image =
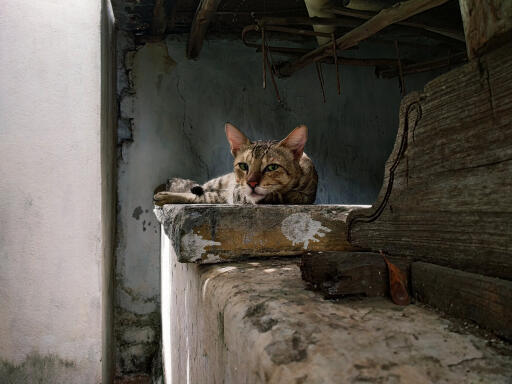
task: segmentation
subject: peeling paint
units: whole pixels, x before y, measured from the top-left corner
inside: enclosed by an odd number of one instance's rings
[[[181,240],[181,249],[186,250],[190,253],[191,256],[189,260],[192,262],[202,261],[202,256],[206,251],[206,247],[210,246],[214,246],[221,245],[221,243],[214,241],[205,239],[201,236],[192,232],[190,232],[183,236]],[[213,262],[215,257],[218,259],[220,259],[214,255],[208,254],[203,262]]]
[[[310,242],[317,242],[320,240],[316,237],[324,237],[326,232],[331,232],[331,229],[324,227],[320,221],[313,220],[309,214],[305,213],[295,213],[284,219],[281,225],[281,230],[284,236],[294,245],[304,242],[304,249],[308,248]]]

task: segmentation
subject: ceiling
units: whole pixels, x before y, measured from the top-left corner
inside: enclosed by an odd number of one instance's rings
[[[158,39],[168,34],[190,34],[189,40],[196,39],[192,52],[186,54],[191,58],[198,58],[204,36],[210,37],[218,35],[229,35],[240,39],[242,30],[249,25],[253,25],[262,17],[299,17],[308,19],[309,15],[304,0],[144,0],[112,0],[115,16],[120,30],[132,32],[140,39]],[[448,55],[447,65],[440,63],[446,67],[466,61],[465,48],[459,4],[457,0],[449,0],[448,2],[405,20],[417,25],[391,25],[370,36],[368,40],[392,44],[397,40],[406,51],[408,46],[416,47],[416,53],[408,54],[403,64],[422,64],[425,60]],[[377,3],[382,7],[387,8],[392,6],[397,0],[305,0],[310,2],[319,1],[329,1],[330,6],[345,10],[355,3],[372,6]],[[303,34],[283,34],[272,32],[272,36],[282,40],[290,40],[303,45],[303,51],[307,52],[317,46],[317,38]],[[347,17],[337,14],[332,16],[338,23],[335,33],[337,39],[365,21],[363,19],[351,16]],[[206,23],[193,23],[198,7],[203,13],[205,4],[218,3],[208,16]],[[429,26],[435,26],[440,30],[454,32],[459,38],[455,38],[424,28],[425,23]],[[295,25],[284,24],[284,26],[313,32],[312,26],[303,24],[299,27]],[[393,71],[383,74],[390,77],[397,76],[396,66],[383,67],[384,72],[388,69]],[[250,35],[257,46],[260,33]],[[409,73],[426,70],[411,67]],[[197,28],[199,24],[203,31],[195,33],[193,26]],[[293,62],[297,56],[290,55],[289,62]],[[403,3],[421,2],[421,0],[409,0]],[[422,54],[422,47],[428,47],[428,52]],[[377,12],[365,12],[371,17]],[[457,63],[450,58],[457,56]],[[394,47],[390,52],[394,58]],[[358,48],[356,43],[352,48]],[[323,62],[328,62],[324,57]],[[278,74],[283,75],[284,71]]]
[[[303,0],[221,0],[213,20],[208,28],[209,32],[219,33],[240,33],[246,25],[254,23],[255,19],[265,16],[309,16]],[[112,0],[114,11],[120,29],[142,35],[151,33],[151,27],[156,0]],[[167,11],[167,33],[189,33],[194,16],[200,2],[199,0],[163,0]],[[461,29],[462,25],[458,1],[453,0],[441,6],[430,10],[426,12],[430,19],[434,19],[438,22],[451,27]],[[331,0],[334,5],[343,6],[348,0]],[[392,6],[398,0],[378,0],[379,2]]]

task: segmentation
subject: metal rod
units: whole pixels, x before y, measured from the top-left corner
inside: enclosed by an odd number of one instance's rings
[[[265,41],[265,29],[261,27],[262,50],[262,58],[263,64],[262,62],[263,68],[263,89],[267,88],[266,87],[266,61],[265,56],[266,58]]]
[[[271,80],[275,90],[278,101],[281,103],[281,99],[277,85],[274,75],[274,67],[270,60],[269,59],[269,52],[267,49],[265,58],[267,62],[267,64],[270,69]]]
[[[334,62],[336,69],[336,73],[337,87],[338,95],[341,95],[341,87],[340,83],[339,70],[337,53],[337,49],[335,35],[336,34],[332,33],[331,36],[333,47],[333,54]]]
[[[323,80],[322,72],[321,67],[321,63],[317,61],[318,62],[315,62],[317,73],[321,87],[323,98],[323,102],[326,103],[326,98]]]
[[[402,63],[400,57],[399,45],[398,41],[395,40],[395,46],[397,58],[399,75],[401,90],[402,97],[405,95],[406,91],[405,86],[405,82],[403,72]]]

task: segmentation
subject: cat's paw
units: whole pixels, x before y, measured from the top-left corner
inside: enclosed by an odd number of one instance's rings
[[[158,206],[162,206],[166,204],[172,203],[172,199],[168,192],[163,191],[155,194],[153,198],[153,203]]]
[[[191,193],[184,193],[163,191],[158,193],[154,195],[153,199],[154,205],[161,206],[167,204],[180,204],[195,203],[195,201],[199,197]]]

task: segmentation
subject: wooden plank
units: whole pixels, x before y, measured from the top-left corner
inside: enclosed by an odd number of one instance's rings
[[[187,44],[187,57],[190,59],[194,59],[198,57],[203,44],[204,39],[206,35],[208,27],[219,5],[221,0],[201,0],[199,4],[193,20],[189,37]]]
[[[352,30],[336,40],[337,49],[344,50],[356,45],[361,41],[370,37],[386,27],[393,24],[406,19],[414,15],[443,4],[449,0],[409,0],[409,1],[398,3],[391,7],[382,10],[375,16],[361,25]],[[289,76],[298,70],[314,62],[322,59],[332,54],[332,43],[327,43],[310,52],[293,62],[284,64],[279,70],[280,76]]]
[[[405,26],[418,29],[422,29],[442,35],[458,41],[465,42],[465,38],[463,32],[446,26],[437,25],[431,20],[421,20],[417,19],[412,20],[397,22],[396,25]],[[376,12],[356,10],[344,7],[334,7],[333,12],[338,15],[348,16],[364,20],[368,20],[375,16]]]
[[[382,256],[378,253],[364,252],[308,252],[302,257],[300,266],[303,280],[307,281],[313,289],[321,291],[327,299],[350,295],[364,295],[369,297],[389,295],[389,279],[387,266]],[[407,274],[410,262],[405,258],[388,258]]]
[[[300,255],[308,251],[351,251],[361,249],[350,244],[346,238],[347,230],[345,220],[349,212],[359,206],[323,205],[308,205],[304,206],[290,205],[212,205],[168,205],[154,210],[170,239],[180,262],[205,263],[213,263],[253,257],[288,255]]]
[[[454,316],[474,321],[483,327],[491,330],[512,341],[512,310],[510,306],[512,302],[512,281],[493,278],[427,263],[416,262],[411,264],[411,279],[413,295],[418,300],[440,309]]]
[[[460,7],[464,25],[468,55],[471,59],[483,53],[486,49],[502,42],[510,42],[512,27],[512,1],[508,0],[496,1],[472,0],[459,0]]]
[[[421,93],[413,93],[404,98],[400,112],[400,125],[395,147],[385,167],[384,184],[374,205],[369,209],[351,213],[347,221],[350,241],[355,245],[374,250],[381,249],[393,255],[413,256],[417,260],[448,266],[471,272],[512,280],[512,148],[512,51],[506,46],[482,57],[479,62],[472,62],[441,76],[429,83]]]

